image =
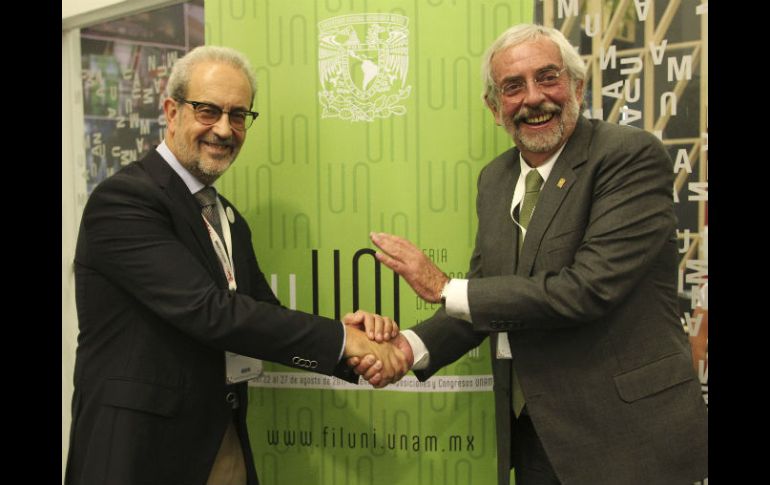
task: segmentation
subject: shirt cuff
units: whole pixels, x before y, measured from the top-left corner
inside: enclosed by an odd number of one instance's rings
[[[346,335],[347,337],[346,331],[345,324],[341,322],[339,323],[342,325],[343,335],[342,346],[339,354],[338,361],[338,362],[342,361],[344,355],[344,351],[346,344]]]
[[[414,359],[412,370],[422,370],[427,368],[429,364],[429,358],[430,358],[428,350],[424,343],[417,334],[410,330],[402,330],[401,333],[411,346]]]
[[[445,303],[445,308],[446,312],[449,316],[467,321],[472,323],[470,312],[468,298],[468,279],[451,279],[447,284],[444,290],[444,294],[446,298]]]

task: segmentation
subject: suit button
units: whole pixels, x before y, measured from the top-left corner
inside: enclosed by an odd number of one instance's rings
[[[239,408],[238,407],[238,397],[236,393],[234,392],[228,392],[225,397],[225,401],[231,405],[233,409]]]

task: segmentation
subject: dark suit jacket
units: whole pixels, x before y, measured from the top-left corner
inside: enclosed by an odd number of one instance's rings
[[[542,190],[519,258],[516,253],[518,233],[509,213],[514,186],[520,174],[519,153],[515,148],[504,153],[483,169],[478,180],[477,213],[479,222],[475,248],[470,263],[468,294],[472,323],[448,317],[443,309],[415,329],[430,351],[430,368],[416,374],[423,380],[455,360],[489,336],[494,354],[498,332],[508,332],[513,358],[532,421],[558,476],[564,484],[613,485],[689,483],[707,476],[707,412],[692,365],[688,342],[677,313],[677,250],[672,196],[673,166],[661,142],[645,131],[581,118]],[[509,484],[511,438],[511,360],[493,359],[498,447],[498,483]]]
[[[204,485],[233,410],[225,395],[234,391],[240,399],[236,426],[245,451],[249,484],[257,482],[245,425],[247,385],[225,385],[224,350],[297,367],[292,361],[317,363],[314,371],[330,375],[337,365],[344,335],[341,322],[283,308],[275,298],[255,258],[248,224],[234,208],[235,222],[230,225],[237,292],[231,294],[202,219],[198,203],[183,182],[154,149],[142,160],[131,164],[98,186],[92,193],[84,211],[75,256],[76,299],[80,329],[75,369],[71,436],[66,483],[70,485],[120,484]]]

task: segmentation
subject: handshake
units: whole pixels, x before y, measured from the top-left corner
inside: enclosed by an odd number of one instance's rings
[[[411,369],[414,360],[411,346],[403,335],[399,333],[399,327],[391,318],[359,310],[345,315],[342,320],[345,325],[346,337],[344,357],[348,366],[365,379],[375,388],[381,388],[398,381]]]
[[[344,353],[348,366],[352,367],[355,373],[362,376],[377,389],[398,381],[414,365],[414,358],[411,346],[405,337],[399,333],[398,325],[389,318],[361,311],[343,317],[347,337]],[[420,298],[427,302],[434,303],[441,301],[442,292],[449,281],[448,276],[432,263],[422,251],[408,240],[390,234],[371,232],[370,239],[380,251],[376,253],[377,260],[401,276],[410,286]]]

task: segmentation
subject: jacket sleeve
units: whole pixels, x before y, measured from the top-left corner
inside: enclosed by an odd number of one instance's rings
[[[672,163],[663,145],[651,135],[641,130],[628,131],[626,135],[604,145],[604,149],[591,152],[580,176],[589,196],[575,200],[566,200],[564,204],[583,204],[586,221],[583,227],[576,227],[576,233],[583,236],[561,248],[568,253],[568,264],[536,267],[532,276],[506,275],[471,279],[469,283],[469,302],[474,328],[479,331],[497,331],[514,329],[568,327],[582,324],[604,317],[626,298],[642,278],[657,264],[664,245],[672,241],[675,225],[672,200]],[[579,221],[560,221],[563,225],[583,224]],[[547,258],[539,253],[538,257],[542,262]]]
[[[94,190],[84,212],[76,262],[102,274],[112,283],[133,297],[142,306],[157,317],[197,340],[212,347],[295,367],[297,358],[316,363],[308,369],[330,375],[337,364],[343,338],[343,330],[339,321],[283,308],[275,301],[258,301],[248,295],[233,293],[218,287],[202,260],[201,241],[192,235],[192,227],[185,223],[166,193],[147,179],[119,174],[107,180]]]

